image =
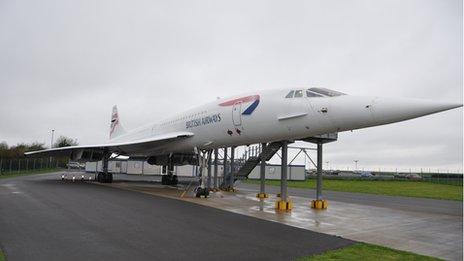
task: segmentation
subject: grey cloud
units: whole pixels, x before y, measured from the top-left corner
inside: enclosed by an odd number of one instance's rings
[[[23,141],[48,141],[50,129],[55,128],[57,133],[78,139],[81,144],[99,142],[107,138],[109,113],[113,104],[118,104],[123,124],[129,129],[149,121],[156,121],[175,111],[185,109],[216,98],[255,89],[288,88],[299,86],[322,86],[360,95],[415,97],[462,103],[462,2],[457,0],[359,1],[160,1],[4,1],[0,2],[0,139],[12,144]],[[402,165],[462,169],[462,109],[408,122],[342,134],[339,142],[326,146],[326,156],[332,166],[350,166],[355,155],[367,167]]]

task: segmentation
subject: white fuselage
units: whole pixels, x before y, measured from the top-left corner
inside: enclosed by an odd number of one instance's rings
[[[223,99],[219,99],[176,115],[157,123],[147,125],[115,138],[110,142],[119,142],[130,141],[153,137],[157,135],[179,131],[187,131],[193,133],[192,137],[172,142],[166,145],[136,153],[140,157],[179,152],[192,152],[194,148],[207,149],[285,140],[298,140],[316,135],[350,130],[397,122],[461,106],[456,104],[447,104],[414,99],[392,99],[343,95],[331,97],[307,97],[305,88],[300,90],[305,94],[297,97],[285,98],[290,89],[283,90],[259,91]]]

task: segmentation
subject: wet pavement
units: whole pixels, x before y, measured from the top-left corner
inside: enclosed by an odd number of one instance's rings
[[[277,199],[276,194],[271,194],[269,199],[262,200],[256,199],[257,186],[244,185],[238,192],[219,192],[211,193],[211,197],[207,199],[193,197],[193,183],[186,193],[187,182],[177,187],[163,186],[156,182],[131,181],[132,177],[119,177],[126,180],[104,185],[182,200],[258,218],[277,222],[305,229],[324,233],[358,241],[375,244],[441,258],[448,260],[462,260],[463,251],[462,224],[462,202],[395,197],[361,194],[365,203],[358,203],[359,199],[351,203],[333,200],[329,200],[329,208],[325,210],[315,210],[310,208],[310,197],[295,196],[302,194],[297,191],[288,190],[294,205],[292,212],[278,212],[274,210],[274,204]],[[278,188],[272,187],[268,191],[274,191]],[[393,204],[387,203],[392,200]]]

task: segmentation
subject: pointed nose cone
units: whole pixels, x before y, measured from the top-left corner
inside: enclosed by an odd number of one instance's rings
[[[462,107],[462,104],[452,103],[448,103],[417,99],[391,98],[375,98],[372,103],[372,108],[371,108],[375,123],[379,125],[402,121],[419,117],[452,109]]]

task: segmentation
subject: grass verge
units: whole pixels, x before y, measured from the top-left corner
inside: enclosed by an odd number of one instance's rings
[[[463,186],[458,186],[416,181],[405,181],[353,180],[331,180],[325,179],[323,182],[323,190],[364,193],[395,196],[416,197],[438,199],[462,201],[463,199]],[[287,181],[289,187],[300,188],[306,188],[315,189],[316,185],[316,182],[313,178],[305,181]],[[280,180],[266,180],[266,185],[280,186]],[[247,180],[246,183],[259,184],[259,180]]]
[[[25,176],[29,175],[40,174],[58,171],[61,170],[58,168],[50,168],[46,169],[34,170],[24,171],[17,172],[17,171],[8,172],[4,172],[0,175],[0,179],[9,178],[20,176]]]
[[[6,259],[4,254],[2,250],[0,250],[0,261],[5,261]]]
[[[418,260],[441,260],[436,258],[435,258],[404,251],[396,250],[390,248],[374,245],[363,243],[356,243],[356,244],[343,248],[335,250],[328,251],[324,253],[318,255],[303,257],[296,259],[299,261],[316,261],[339,260],[398,260],[411,260],[409,261]]]

